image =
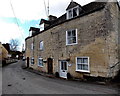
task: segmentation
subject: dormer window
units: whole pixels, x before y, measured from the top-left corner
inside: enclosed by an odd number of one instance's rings
[[[40,24],[40,31],[43,31],[44,29],[44,23],[42,24]]]
[[[72,10],[69,10],[68,13],[68,19],[71,19],[73,17]]]
[[[68,10],[67,11],[67,19],[69,19],[79,16],[79,6],[72,8]]]
[[[120,0],[117,0],[119,6],[120,8]]]
[[[33,36],[37,34],[38,32],[39,34],[40,29],[39,28],[31,27],[30,27],[29,32],[29,36]]]
[[[79,11],[78,8],[79,7],[73,9],[73,18],[79,15]]]
[[[29,31],[29,36],[32,36],[32,31]]]

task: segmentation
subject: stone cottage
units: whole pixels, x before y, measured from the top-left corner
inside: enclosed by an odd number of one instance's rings
[[[8,53],[7,49],[3,46],[1,42],[0,43],[0,66],[1,68],[3,61],[4,63],[4,60],[8,58]]]
[[[119,51],[120,43],[119,33],[120,31],[120,11],[118,2],[108,2],[109,0],[105,2],[92,2],[86,5],[82,6],[72,0],[66,9],[66,13],[61,16],[58,18],[55,16],[50,15],[49,20],[41,19],[40,24],[40,29],[38,28],[31,27],[29,31],[31,32],[30,36],[25,39],[26,43],[26,58],[27,58],[26,62],[27,66],[39,71],[44,72],[51,74],[56,74],[63,78],[67,78],[71,76],[77,78],[93,77],[114,78],[117,74],[120,69],[120,63],[119,65],[120,57],[120,49]]]

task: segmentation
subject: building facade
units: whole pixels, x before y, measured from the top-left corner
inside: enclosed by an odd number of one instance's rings
[[[7,57],[8,59],[8,52],[5,47],[1,44],[1,41],[0,44],[0,64],[2,64],[2,61],[6,59]]]
[[[77,3],[73,1],[72,0],[66,10],[66,13],[61,16],[62,17],[56,18],[55,16],[51,16],[48,21],[43,19],[41,20],[40,25],[40,29],[31,27],[29,31],[33,33],[28,37],[26,39],[26,52],[25,52],[27,60],[26,61],[27,66],[39,71],[48,73],[53,74],[59,74],[59,76],[63,78],[67,78],[70,74],[72,77],[79,78],[84,78],[85,76],[100,77],[111,78],[115,77],[120,69],[120,63],[119,65],[120,57],[119,55],[120,51],[120,40],[119,36],[120,28],[120,13],[119,6],[117,2],[92,2],[84,6],[82,6]]]

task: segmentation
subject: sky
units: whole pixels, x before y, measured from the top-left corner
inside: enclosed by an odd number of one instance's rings
[[[34,27],[39,28],[39,25],[40,21],[42,18],[45,19],[47,18],[44,4],[44,0],[0,0],[0,33],[0,42],[5,43],[10,43],[8,42],[12,39],[18,39],[20,43],[19,49],[20,51],[22,50],[22,46],[25,42],[25,38],[29,36],[29,29],[30,27]],[[59,16],[63,15],[66,11],[66,9],[69,4],[71,0],[49,0],[49,10],[50,10],[49,14],[52,15],[59,17]],[[84,5],[90,2],[95,1],[93,0],[72,0],[78,3],[83,6]],[[48,0],[45,0],[46,6],[48,5]]]

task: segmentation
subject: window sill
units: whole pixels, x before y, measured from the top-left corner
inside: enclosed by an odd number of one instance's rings
[[[39,51],[45,51],[43,49],[39,49]]]
[[[39,65],[37,66],[43,68],[45,66],[41,66]]]
[[[74,43],[72,44],[66,44],[66,46],[77,45],[79,43]]]
[[[85,73],[90,73],[90,71],[82,70],[76,70],[76,72]]]

